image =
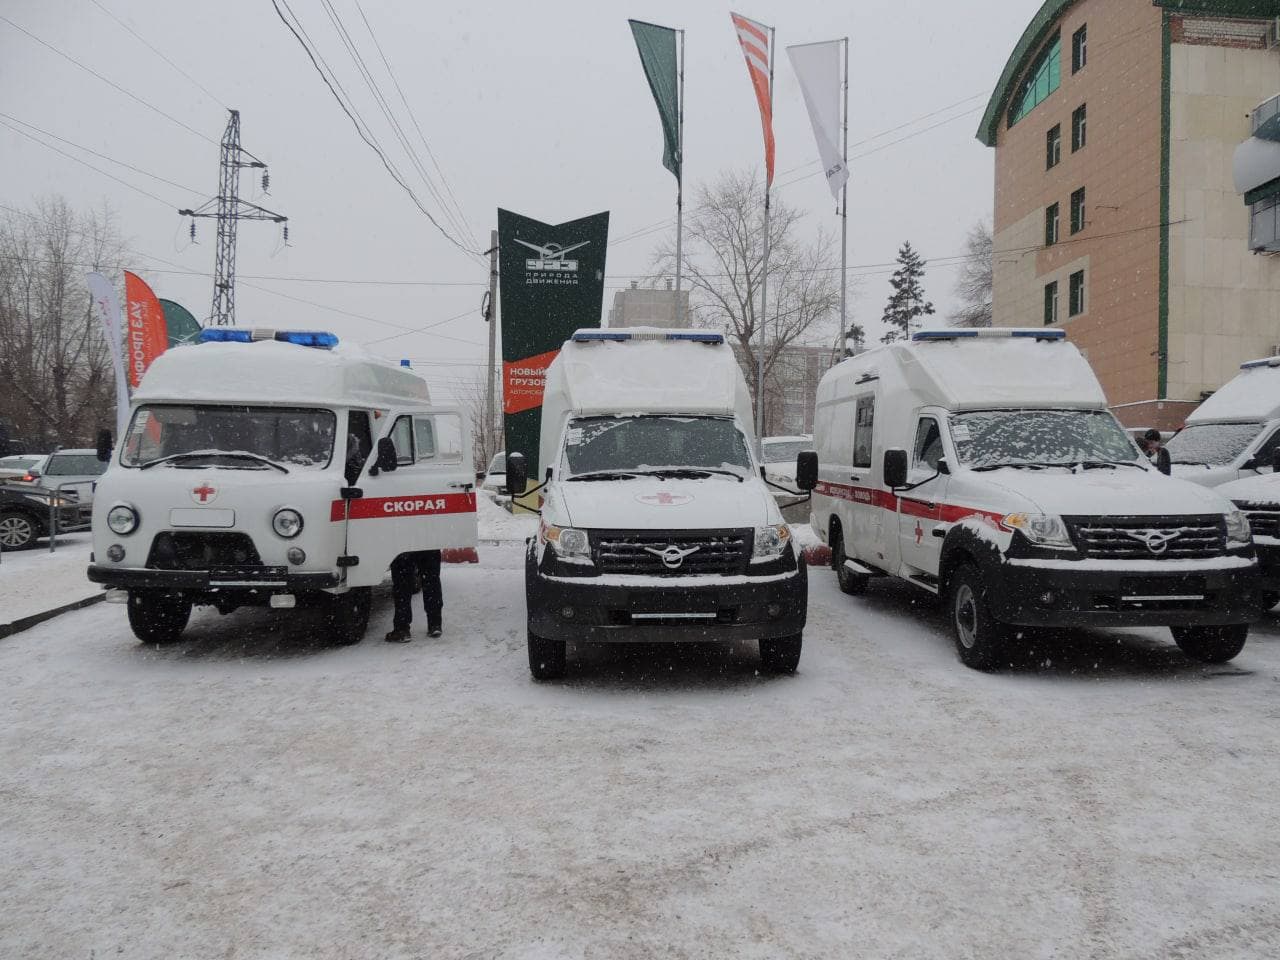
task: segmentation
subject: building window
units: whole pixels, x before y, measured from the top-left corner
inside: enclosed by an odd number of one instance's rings
[[[1060,124],[1056,124],[1046,133],[1046,169],[1051,169],[1060,162],[1061,152],[1061,133]]]
[[[1059,87],[1061,76],[1061,49],[1060,36],[1055,36],[1033,63],[1024,82],[1013,98],[1008,117],[1008,126],[1013,126]]]
[[[1085,217],[1085,188],[1081,187],[1072,193],[1070,203],[1070,234],[1075,234],[1083,230],[1086,224]]]
[[[1086,124],[1086,105],[1082,104],[1072,113],[1072,149],[1073,153],[1083,148],[1086,144],[1087,135]]]
[[[1051,325],[1057,322],[1058,318],[1058,284],[1056,280],[1045,285],[1044,290],[1044,325]]]
[[[1087,25],[1082,25],[1072,36],[1072,74],[1076,73],[1087,64]]]
[[[1280,211],[1280,198],[1274,198],[1258,201],[1251,206],[1249,249],[1256,252],[1261,251],[1273,252],[1280,251],[1280,226],[1277,215]]]
[[[1057,242],[1059,237],[1059,203],[1054,203],[1045,208],[1045,246],[1051,246]]]
[[[1081,270],[1071,274],[1069,278],[1069,316],[1073,317],[1084,313],[1086,309],[1085,272]]]

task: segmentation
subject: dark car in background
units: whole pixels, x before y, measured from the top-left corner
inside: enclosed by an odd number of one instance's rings
[[[92,507],[80,503],[72,496],[60,495],[51,490],[25,483],[0,483],[0,550],[6,551],[21,550],[36,546],[39,540],[49,535],[52,508],[59,533],[63,533],[89,529]]]

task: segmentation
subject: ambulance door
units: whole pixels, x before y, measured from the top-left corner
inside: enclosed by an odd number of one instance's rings
[[[472,460],[470,424],[461,409],[446,407],[427,407],[414,410],[397,410],[381,419],[379,439],[390,438],[396,450],[396,469],[371,473],[377,457],[377,442],[367,468],[357,483],[362,495],[345,503],[348,555],[359,559],[348,571],[349,585],[375,585],[383,580],[393,559],[401,553],[420,550],[473,547],[477,544],[475,476]]]
[[[941,523],[949,477],[938,474],[938,463],[944,454],[939,418],[929,413],[918,417],[913,448],[909,451],[910,463],[907,480],[912,489],[900,492],[898,499],[898,529],[902,563],[913,570],[904,571],[908,575],[918,571],[930,576],[937,576],[942,540],[934,535],[934,529]]]

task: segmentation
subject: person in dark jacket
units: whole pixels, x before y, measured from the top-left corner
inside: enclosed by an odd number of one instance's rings
[[[412,619],[412,597],[415,586],[415,578],[421,581],[424,609],[427,616],[429,637],[436,638],[442,635],[442,592],[440,576],[441,560],[441,550],[424,550],[404,553],[394,559],[391,566],[394,606],[393,629],[383,638],[388,642],[406,643],[411,639],[410,630]]]
[[[1146,431],[1138,442],[1139,447],[1148,458],[1154,461],[1163,444],[1162,436],[1159,430],[1152,428]]]

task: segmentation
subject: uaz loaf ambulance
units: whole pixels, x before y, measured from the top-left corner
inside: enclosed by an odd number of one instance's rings
[[[556,677],[565,670],[566,642],[756,640],[766,669],[793,672],[799,660],[807,608],[807,573],[755,457],[749,393],[736,360],[721,334],[701,331],[639,329],[578,331],[547,369],[540,432],[540,464],[545,468],[541,525],[525,559],[529,663],[535,678]],[[512,490],[525,490],[523,458],[512,456],[507,476]]]
[[[475,499],[468,423],[462,411],[432,404],[426,382],[415,373],[338,344],[332,333],[205,329],[200,343],[171,349],[153,363],[133,397],[128,428],[112,454],[109,436],[102,438],[99,454],[112,460],[98,484],[93,517],[93,558],[88,578],[111,589],[110,599],[126,600],[133,632],[146,643],[177,640],[195,604],[210,604],[225,613],[245,604],[290,608],[303,601],[323,604],[332,633],[339,642],[358,642],[368,622],[371,587],[382,581],[394,556],[412,550],[475,546]]]
[[[829,543],[840,586],[847,593],[861,593],[872,575],[894,575],[945,598],[960,657],[968,665],[983,669],[1000,665],[1019,625],[1094,626],[1170,625],[1176,643],[1191,657],[1210,662],[1227,661],[1243,649],[1249,622],[1259,616],[1257,568],[1247,520],[1233,505],[1212,490],[1163,475],[1144,459],[1107,408],[1105,397],[1086,360],[1059,330],[992,329],[932,331],[846,360],[825,375],[817,391],[815,441],[821,466],[810,513],[815,531]]]

